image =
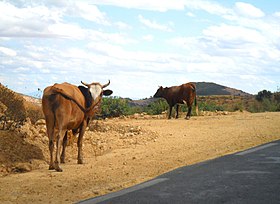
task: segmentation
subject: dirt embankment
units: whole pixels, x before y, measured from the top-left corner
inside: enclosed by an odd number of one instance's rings
[[[220,114],[216,113],[205,116],[193,117],[188,121],[181,118],[177,120],[167,120],[161,117],[155,118],[144,115],[139,115],[134,118],[119,118],[92,122],[84,137],[84,150],[85,164],[77,165],[77,155],[76,138],[72,137],[66,151],[66,164],[60,165],[65,170],[61,173],[48,170],[49,155],[48,150],[48,142],[43,121],[39,121],[34,125],[27,121],[21,128],[10,131],[4,130],[0,131],[0,203],[70,203],[118,190],[152,178],[158,175],[176,168],[231,153],[274,140],[280,139],[280,113],[261,113],[257,114],[245,113],[232,113]]]

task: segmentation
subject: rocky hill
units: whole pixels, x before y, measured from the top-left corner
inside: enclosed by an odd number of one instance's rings
[[[240,90],[233,88],[228,87],[211,82],[192,82],[196,84],[197,90],[197,94],[199,97],[202,96],[235,96],[248,97],[252,97],[252,95],[241,90]],[[142,106],[140,107],[146,106],[158,99],[152,98],[146,98],[148,99],[136,100],[129,100],[129,104],[132,106]]]
[[[228,87],[214,83],[210,82],[196,82],[197,90],[197,95],[200,96],[218,95],[223,95],[240,96],[251,96],[251,94],[244,92],[244,91],[233,88]]]

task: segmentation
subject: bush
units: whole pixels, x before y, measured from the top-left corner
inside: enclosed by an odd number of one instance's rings
[[[27,103],[26,105],[27,117],[29,117],[32,123],[33,124],[40,119],[44,119],[44,117],[42,109],[40,106],[30,103]]]
[[[256,97],[256,100],[259,101],[263,101],[265,99],[271,99],[273,95],[270,91],[265,90],[258,92],[258,93]]]
[[[151,115],[155,115],[160,114],[165,111],[169,108],[169,106],[166,101],[165,99],[160,99],[156,101],[155,101],[148,105],[149,106],[144,107],[144,112],[145,112]]]
[[[26,119],[27,113],[24,105],[24,101],[23,97],[22,97],[4,86],[1,83],[0,85],[0,100],[7,108],[5,115],[16,121],[22,121]]]
[[[102,99],[101,113],[103,117],[117,117],[121,115],[128,115],[131,111],[129,106],[128,105],[127,99],[123,99],[118,97],[106,97]]]
[[[224,111],[224,107],[219,105],[216,105],[216,104],[212,102],[209,103],[203,102],[199,103],[198,104],[199,110],[204,111]]]

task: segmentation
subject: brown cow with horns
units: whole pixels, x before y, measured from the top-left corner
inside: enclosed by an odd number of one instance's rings
[[[194,83],[186,83],[179,86],[175,86],[163,88],[161,85],[153,97],[157,98],[161,97],[165,99],[169,105],[169,114],[168,119],[170,119],[171,118],[172,108],[175,104],[176,106],[176,119],[177,119],[179,115],[178,114],[179,104],[187,104],[188,108],[188,113],[187,111],[186,119],[190,119],[192,109],[192,105],[194,101],[195,102],[196,110],[197,115],[198,113],[198,109],[196,97],[196,87]]]
[[[54,169],[60,172],[63,170],[59,167],[59,163],[65,163],[65,150],[67,142],[67,130],[72,130],[73,134],[79,133],[77,145],[78,147],[78,164],[82,164],[83,162],[82,146],[83,136],[90,119],[93,117],[101,103],[101,100],[103,95],[107,96],[112,94],[112,90],[103,90],[110,84],[110,80],[107,84],[103,85],[99,83],[93,83],[89,84],[82,82],[81,83],[86,86],[76,86],[68,83],[56,84],[45,88],[42,99],[42,108],[46,120],[47,134],[49,138],[50,161],[49,168],[50,170]],[[54,144],[56,140],[56,150],[55,159],[53,158]],[[60,154],[62,146],[62,153]]]

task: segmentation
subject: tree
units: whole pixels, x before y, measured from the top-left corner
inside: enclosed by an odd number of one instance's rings
[[[266,99],[271,100],[272,96],[273,96],[272,92],[265,90],[258,92],[257,97],[256,95],[256,100],[261,101],[263,101],[266,97]]]

